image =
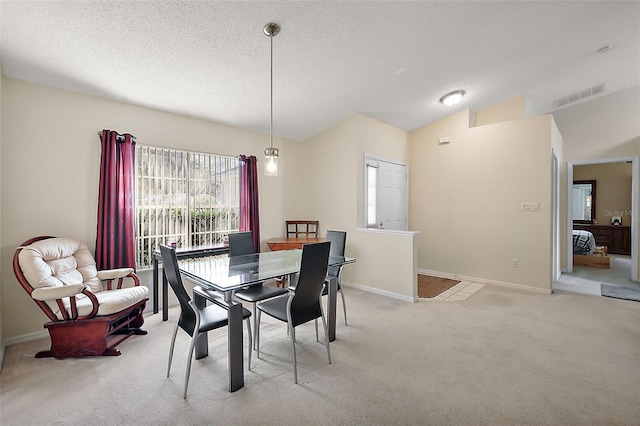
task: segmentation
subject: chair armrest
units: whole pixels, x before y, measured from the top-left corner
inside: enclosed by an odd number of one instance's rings
[[[130,278],[133,282],[134,287],[140,285],[140,281],[138,276],[133,272],[133,268],[118,268],[120,269],[115,269],[98,271],[97,274],[98,279],[106,282],[107,290],[112,290],[114,280],[118,280],[117,281],[116,289],[121,289],[122,288],[126,278]]]
[[[97,277],[101,280],[111,280],[126,277],[133,273],[133,268],[120,268],[118,269],[107,270],[97,271]]]
[[[38,300],[43,301],[60,299],[66,297],[71,297],[76,295],[82,293],[86,286],[80,283],[81,284],[72,284],[56,287],[48,287],[38,288],[34,290],[31,294],[32,298]]]

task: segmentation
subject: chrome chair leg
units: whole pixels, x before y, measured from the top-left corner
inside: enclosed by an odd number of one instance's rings
[[[194,333],[190,346],[187,364],[185,377],[185,381],[183,399],[186,399],[187,395],[187,391],[189,382],[191,366],[195,344],[195,342],[199,334],[198,332],[194,331]]]
[[[325,334],[325,343],[327,351],[329,364],[331,364],[330,346],[328,338],[328,330],[327,323],[325,317],[324,312],[322,312],[322,318],[323,326]]]
[[[260,325],[261,311],[258,311],[255,320],[257,322],[254,328],[255,330],[256,350],[258,360],[260,357],[259,347],[259,343]]]
[[[318,327],[318,322],[317,317],[314,321],[315,325],[316,341],[317,342],[319,342]]]
[[[345,326],[347,326],[347,317],[345,299],[344,293],[341,286],[340,293],[342,298],[343,310],[344,312]]]
[[[294,383],[296,384],[298,383],[297,378],[297,361],[295,345],[295,328],[291,326],[291,340],[293,356],[294,372]]]
[[[192,299],[189,303],[194,309],[196,320],[194,325],[192,337],[189,351],[187,364],[185,378],[185,383],[184,390],[183,399],[186,399],[188,387],[190,376],[191,365],[196,341],[200,335],[200,322],[201,324],[200,311],[195,307],[195,303]]]
[[[254,334],[254,340],[257,335],[256,326],[256,315],[257,317],[256,308],[256,303],[253,303],[252,306],[252,311]],[[255,350],[256,348],[256,344],[255,340],[253,341],[252,342],[252,349]]]
[[[248,337],[248,370],[251,371],[251,363],[253,347],[253,342],[251,328],[251,323],[249,317],[248,319],[247,317],[246,322]],[[254,319],[255,321],[255,316]]]
[[[179,326],[177,320],[176,323],[173,334],[170,347],[168,363],[167,372],[167,377],[169,377],[170,373],[171,363],[172,365],[172,359],[174,351],[176,337]]]

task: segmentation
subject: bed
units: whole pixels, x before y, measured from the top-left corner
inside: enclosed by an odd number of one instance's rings
[[[573,230],[573,253],[581,255],[591,255],[594,253],[596,246],[595,237],[591,232],[584,230]]]
[[[606,254],[606,248],[602,247],[597,247],[594,235],[590,232],[585,230],[573,230],[573,255],[574,265],[581,266],[588,266],[606,269],[610,269],[610,259]]]

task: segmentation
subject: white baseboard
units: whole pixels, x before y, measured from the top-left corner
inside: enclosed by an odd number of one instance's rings
[[[495,285],[540,293],[546,294],[550,294],[552,293],[551,289],[545,289],[524,285],[511,283],[468,276],[424,269],[418,269],[418,274],[429,275],[444,278],[466,281],[470,281],[485,284]]]
[[[413,303],[418,301],[410,297],[391,292],[384,290],[379,289],[350,282],[342,281],[341,284],[342,286],[356,288],[368,292],[400,300]]]
[[[49,335],[47,330],[42,330],[44,331],[40,331],[23,335],[10,338],[4,340],[4,347],[10,346],[16,344],[30,341],[39,339],[44,337],[48,337]]]

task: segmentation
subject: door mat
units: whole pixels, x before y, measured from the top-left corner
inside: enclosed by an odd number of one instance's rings
[[[418,298],[433,298],[459,283],[461,281],[433,276],[418,274]]]
[[[640,288],[628,286],[618,285],[605,283],[601,283],[601,295],[603,296],[621,299],[636,301],[640,301]]]

